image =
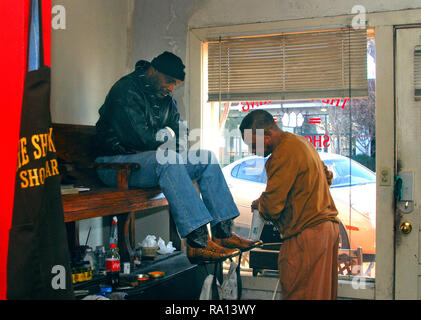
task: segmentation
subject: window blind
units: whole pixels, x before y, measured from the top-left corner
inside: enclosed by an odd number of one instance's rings
[[[351,28],[342,28],[329,30],[288,33],[273,35],[242,37],[223,37],[208,39],[208,101],[274,100],[309,99],[349,97],[364,97],[368,96],[367,83],[367,30],[355,30]]]

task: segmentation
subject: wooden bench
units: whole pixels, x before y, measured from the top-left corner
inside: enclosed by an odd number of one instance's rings
[[[129,261],[133,263],[135,240],[135,216],[145,215],[161,211],[163,209],[169,209],[168,203],[159,188],[145,189],[132,189],[128,187],[128,180],[131,171],[139,169],[139,165],[134,163],[94,164],[94,143],[95,127],[83,125],[53,124],[53,136],[63,183],[74,182],[76,186],[90,187],[90,191],[62,196],[64,215],[68,233],[69,243],[69,248],[72,252],[79,243],[78,221],[91,218],[118,215],[119,248],[122,261]],[[104,185],[97,176],[96,168],[114,168],[118,170],[118,181],[117,188],[111,188]],[[177,249],[181,249],[181,241],[170,214],[170,240]]]

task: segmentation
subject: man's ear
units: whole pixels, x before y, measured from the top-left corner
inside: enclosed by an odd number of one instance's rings
[[[272,136],[273,134],[273,133],[271,129],[264,129],[264,135],[267,136],[265,135]]]

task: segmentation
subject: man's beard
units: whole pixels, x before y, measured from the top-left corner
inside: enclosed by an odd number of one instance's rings
[[[155,76],[151,76],[148,80],[149,83],[153,92],[160,98],[163,98],[169,94],[165,89],[165,88],[161,86],[160,80]]]

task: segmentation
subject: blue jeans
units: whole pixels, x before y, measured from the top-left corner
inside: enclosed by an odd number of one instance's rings
[[[95,161],[99,163],[128,162],[139,163],[140,169],[131,173],[128,186],[142,188],[159,186],[168,201],[174,221],[181,237],[185,238],[188,234],[200,227],[209,223],[213,226],[220,222],[237,217],[239,213],[227,185],[220,166],[212,152],[200,149],[201,161],[191,161],[190,157],[183,157],[174,151],[167,151],[172,152],[171,156],[177,160],[175,164],[158,162],[156,151],[150,151],[134,154],[99,157]],[[99,178],[107,185],[116,187],[117,179],[117,171],[113,169],[98,169]],[[201,198],[192,180],[196,180],[202,197]]]

